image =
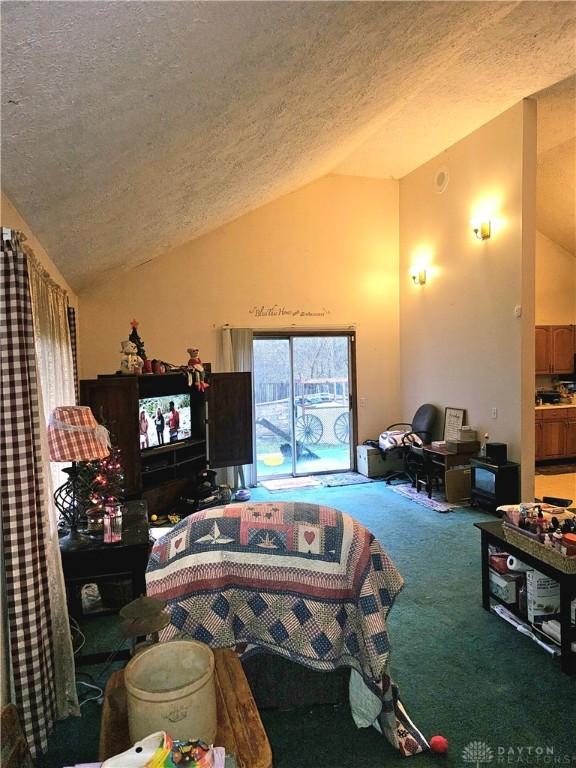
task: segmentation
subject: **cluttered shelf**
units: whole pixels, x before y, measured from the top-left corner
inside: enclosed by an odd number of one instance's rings
[[[543,552],[532,548],[530,539],[511,542],[506,535],[506,528],[502,521],[474,523],[481,532],[482,578],[482,604],[485,609],[495,613],[513,625],[517,630],[536,641],[550,653],[561,657],[561,670],[568,674],[576,674],[576,557],[569,549],[563,560],[557,560],[552,557],[543,560]],[[552,519],[559,515],[566,521],[575,519],[576,510],[554,508],[542,510],[550,505],[514,505],[518,507],[538,509],[539,519]],[[514,518],[515,512],[510,508],[509,513]]]

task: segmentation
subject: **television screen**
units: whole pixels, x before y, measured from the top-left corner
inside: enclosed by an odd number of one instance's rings
[[[491,495],[495,495],[495,483],[496,477],[494,473],[488,470],[476,467],[474,471],[474,487],[478,490]]]
[[[139,399],[139,420],[140,448],[143,450],[186,440],[191,437],[191,421],[190,394],[173,394]]]

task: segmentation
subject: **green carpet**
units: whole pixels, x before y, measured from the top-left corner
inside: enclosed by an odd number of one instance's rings
[[[561,673],[558,663],[526,637],[480,607],[480,537],[472,522],[493,518],[475,510],[463,509],[441,514],[408,501],[379,483],[329,488],[315,488],[271,494],[261,488],[252,493],[252,500],[299,500],[327,504],[353,515],[376,535],[405,578],[405,586],[390,615],[389,625],[392,641],[391,670],[407,710],[426,737],[441,733],[449,739],[450,747],[447,757],[427,753],[410,759],[421,768],[434,765],[466,766],[461,750],[472,741],[485,742],[494,752],[493,765],[576,764],[576,681]],[[275,768],[379,768],[408,765],[374,729],[360,730],[355,727],[346,704],[285,712],[268,710],[261,714],[273,748]],[[101,707],[91,702],[83,707],[83,717],[58,723],[50,742],[50,752],[38,763],[43,768],[60,768],[68,762],[95,760]],[[535,753],[538,748],[548,749],[547,760]],[[524,748],[523,758],[508,751]]]

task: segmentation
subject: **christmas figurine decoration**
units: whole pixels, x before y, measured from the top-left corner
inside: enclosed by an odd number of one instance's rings
[[[133,319],[130,324],[132,329],[128,339],[136,345],[136,353],[143,361],[147,361],[147,356],[145,350],[143,341],[140,337],[137,331],[137,328],[139,324],[137,320]]]
[[[187,364],[187,368],[189,375],[189,379],[191,378],[194,385],[200,392],[204,392],[210,385],[206,382],[206,374],[199,355],[199,350],[196,348],[188,348],[187,351],[190,357]]]
[[[121,351],[123,356],[120,368],[122,374],[132,375],[141,373],[143,368],[144,362],[137,354],[137,348],[135,343],[129,340],[121,341]]]

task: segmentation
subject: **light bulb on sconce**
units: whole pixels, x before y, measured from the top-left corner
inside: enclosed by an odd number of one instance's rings
[[[486,220],[475,226],[474,225],[473,231],[476,238],[482,240],[488,240],[491,236],[491,222],[488,220]]]
[[[411,278],[414,285],[422,285],[426,284],[426,280],[427,278],[426,273],[426,269],[422,268],[413,268],[410,273]]]

